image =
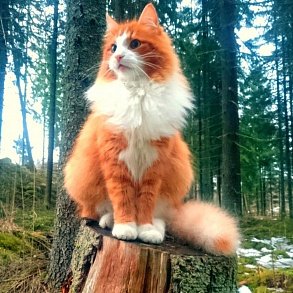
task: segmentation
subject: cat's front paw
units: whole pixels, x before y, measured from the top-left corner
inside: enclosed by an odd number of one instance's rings
[[[138,238],[144,242],[149,243],[155,244],[159,244],[163,242],[165,234],[165,222],[159,219],[155,219],[153,223],[154,224],[148,224],[140,225],[138,228]]]
[[[113,213],[108,213],[104,214],[100,219],[99,222],[99,226],[104,229],[107,228],[112,228],[114,224]]]
[[[132,222],[128,222],[130,223],[126,223],[114,224],[114,226],[112,231],[112,235],[117,238],[119,239],[126,240],[132,240],[136,239],[138,235],[136,223]]]

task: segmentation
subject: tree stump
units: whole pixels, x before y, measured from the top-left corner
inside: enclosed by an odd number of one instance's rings
[[[236,293],[236,271],[237,266],[236,257],[227,257],[210,255],[180,243],[169,237],[160,245],[151,245],[138,242],[123,241],[112,237],[111,232],[101,229],[95,221],[87,221],[85,225],[81,226],[76,242],[75,250],[73,255],[69,280],[63,288],[63,292],[90,293],[179,293]]]

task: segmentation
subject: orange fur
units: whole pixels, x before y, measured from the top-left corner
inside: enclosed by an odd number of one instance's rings
[[[217,254],[230,254],[235,252],[239,237],[235,220],[218,208],[208,204],[197,202],[188,203],[183,206],[183,198],[188,191],[193,179],[193,174],[190,153],[178,130],[171,136],[150,140],[149,145],[157,152],[157,157],[154,161],[144,172],[139,180],[134,179],[126,164],[119,156],[128,146],[127,136],[122,130],[108,122],[108,116],[98,114],[94,111],[88,118],[77,139],[64,170],[65,178],[65,187],[73,200],[77,203],[81,217],[97,219],[107,212],[113,211],[115,224],[135,223],[139,226],[151,224],[156,213],[167,221],[168,229],[176,235],[195,245]],[[180,77],[186,83],[185,79],[180,70],[178,59],[173,49],[169,38],[160,26],[156,22],[157,18],[153,6],[148,5],[139,20],[118,24],[113,20],[109,18],[109,28],[106,35],[103,53],[103,61],[96,80],[108,83],[118,78],[115,73],[109,69],[108,62],[111,55],[111,45],[115,42],[115,38],[127,31],[127,38],[140,40],[141,46],[136,49],[137,54],[143,55],[150,51],[156,53],[147,57],[147,61],[155,66],[146,65],[144,69],[151,80],[160,83],[168,79],[174,72],[178,72]],[[153,18],[154,26],[147,23],[149,18]]]
[[[134,220],[141,224],[152,221],[155,204],[159,195],[165,200],[172,203],[175,207],[179,206],[181,201],[189,189],[193,176],[192,168],[190,162],[190,156],[188,148],[181,138],[179,133],[170,138],[165,138],[156,141],[152,141],[152,145],[158,150],[159,157],[153,165],[145,173],[139,182],[134,182],[124,162],[119,160],[119,153],[126,148],[127,144],[126,140],[122,134],[112,129],[106,124],[104,124],[104,119],[91,114],[88,118],[74,146],[73,151],[64,169],[65,177],[65,186],[69,194],[78,203],[80,210],[80,216],[96,219],[100,216],[94,212],[103,201],[111,200],[115,212],[117,208],[117,215],[115,215],[115,221],[123,223]]]
[[[150,63],[154,63],[161,68],[159,70],[148,65],[145,69],[146,73],[155,81],[163,81],[179,67],[178,59],[172,47],[171,41],[170,39],[161,26],[152,27],[142,25],[136,21],[130,21],[117,25],[112,29],[106,33],[104,41],[103,58],[98,76],[99,79],[112,80],[116,78],[114,73],[108,70],[108,66],[107,62],[112,54],[111,51],[111,46],[115,41],[115,40],[122,32],[126,32],[128,39],[139,39],[142,44],[137,50],[138,53],[142,55],[148,52],[154,51],[160,55],[160,59],[154,56],[149,56],[144,60]],[[153,40],[150,44],[149,40]]]

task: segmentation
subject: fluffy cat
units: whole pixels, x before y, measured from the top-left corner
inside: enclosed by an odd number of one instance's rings
[[[195,246],[200,247],[211,253],[229,255],[234,253],[238,244],[239,236],[235,220],[221,209],[210,204],[196,201],[183,204],[183,199],[190,187],[193,177],[190,153],[186,144],[182,139],[180,132],[184,124],[187,111],[192,108],[192,96],[187,82],[181,71],[179,62],[170,39],[159,24],[156,10],[152,4],[148,4],[144,9],[139,19],[119,24],[108,16],[102,63],[95,84],[87,91],[87,98],[92,104],[92,110],[77,139],[65,168],[65,187],[71,197],[78,205],[80,216],[85,218],[98,219],[101,227],[112,228],[112,234],[119,239],[132,240],[137,238],[148,243],[162,243],[165,233],[165,224],[170,232]]]

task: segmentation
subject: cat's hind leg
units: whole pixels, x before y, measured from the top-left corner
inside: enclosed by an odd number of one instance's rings
[[[113,212],[108,212],[104,214],[103,214],[100,219],[99,222],[99,226],[104,229],[106,228],[111,229],[112,229],[114,225],[114,221]]]
[[[101,203],[98,208],[98,213],[100,214],[99,225],[101,228],[106,229],[112,229],[114,224],[113,209],[110,200],[108,199]]]

